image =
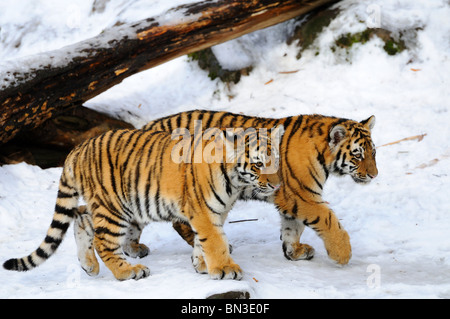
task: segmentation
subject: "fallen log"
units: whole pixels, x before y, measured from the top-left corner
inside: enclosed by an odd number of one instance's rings
[[[247,1],[229,0],[213,1],[209,0],[176,7],[157,17],[150,18],[137,22],[113,27],[92,38],[61,49],[15,60],[5,61],[0,64],[0,145],[10,140],[20,132],[38,127],[48,119],[75,106],[80,105],[117,84],[127,77],[180,56],[200,50],[226,41],[256,30],[276,24],[306,13],[323,5],[336,2],[336,0],[251,0]]]
[[[71,109],[51,118],[37,128],[21,132],[12,140],[0,146],[0,165],[7,164],[13,164],[24,162],[44,168],[62,166],[68,153],[77,145],[85,140],[99,135],[105,132],[113,129],[134,128],[133,125],[117,119],[111,118],[109,115],[101,113],[83,106],[79,106]]]

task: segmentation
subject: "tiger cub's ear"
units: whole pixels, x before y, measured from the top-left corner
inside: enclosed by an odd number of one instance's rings
[[[367,119],[360,122],[362,124],[370,131],[372,130],[375,124],[376,120],[375,116],[373,115]]]
[[[344,126],[340,125],[335,125],[331,130],[329,135],[330,139],[329,145],[331,149],[334,149],[342,140],[346,138],[347,132],[346,128]]]

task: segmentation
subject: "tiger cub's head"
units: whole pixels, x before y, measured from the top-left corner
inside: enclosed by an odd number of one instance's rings
[[[262,134],[255,130],[245,130],[244,143],[245,149],[238,150],[237,160],[237,164],[234,169],[235,173],[235,180],[237,185],[242,186],[250,186],[261,196],[269,196],[279,189],[281,182],[278,170],[279,166],[279,146],[281,138],[284,133],[284,127],[280,125],[272,129],[272,131],[268,130],[266,134]]]
[[[375,159],[376,151],[375,146],[371,138],[371,132],[375,123],[375,116],[372,116],[362,122],[347,121],[332,127],[329,134],[329,143],[332,153],[335,157],[332,163],[331,172],[340,175],[349,174],[355,182],[362,183],[368,183],[378,175],[378,172]]]

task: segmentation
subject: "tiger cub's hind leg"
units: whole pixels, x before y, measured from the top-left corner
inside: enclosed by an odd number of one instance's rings
[[[184,222],[177,221],[173,221],[173,227],[177,232],[190,246],[194,247],[194,240],[195,234],[192,229],[190,225]]]
[[[194,242],[192,256],[191,258],[193,266],[197,273],[201,273],[204,274],[208,273],[208,271],[206,263],[203,254],[203,252],[201,244],[197,236],[194,235]]]
[[[135,258],[142,258],[146,256],[150,253],[150,250],[145,244],[139,243],[140,238],[143,228],[144,227],[134,222],[132,222],[128,228],[125,242],[123,249],[124,253],[128,256]]]
[[[287,216],[281,215],[281,239],[283,242],[283,251],[286,258],[290,260],[309,260],[313,258],[314,254],[314,248],[306,244],[303,244],[299,242],[304,229],[305,225],[298,220],[294,218]]]
[[[123,249],[125,243],[129,225],[125,220],[119,218],[112,214],[110,214],[106,208],[98,205],[93,212],[94,230],[95,228],[94,246],[98,254],[107,267],[111,270],[116,279],[121,280],[135,279],[136,280],[150,276],[150,270],[145,266],[140,264],[136,265],[131,265],[126,259]]]
[[[92,216],[88,212],[86,206],[80,206],[75,216],[74,231],[78,254],[78,258],[83,269],[88,275],[93,276],[97,275],[99,271],[99,264],[95,255],[93,243],[95,233],[94,232],[94,228],[92,220]]]

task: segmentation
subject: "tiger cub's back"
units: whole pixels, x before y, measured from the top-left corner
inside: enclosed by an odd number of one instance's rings
[[[249,116],[227,112],[221,111],[194,110],[192,111],[182,112],[152,121],[146,124],[142,129],[145,130],[159,130],[169,132],[171,132],[177,128],[188,128],[192,134],[198,129],[205,130],[212,127],[223,128],[235,128],[239,127],[246,128],[261,128],[263,127],[269,129],[274,127],[279,124],[283,124],[284,119],[274,119]]]

